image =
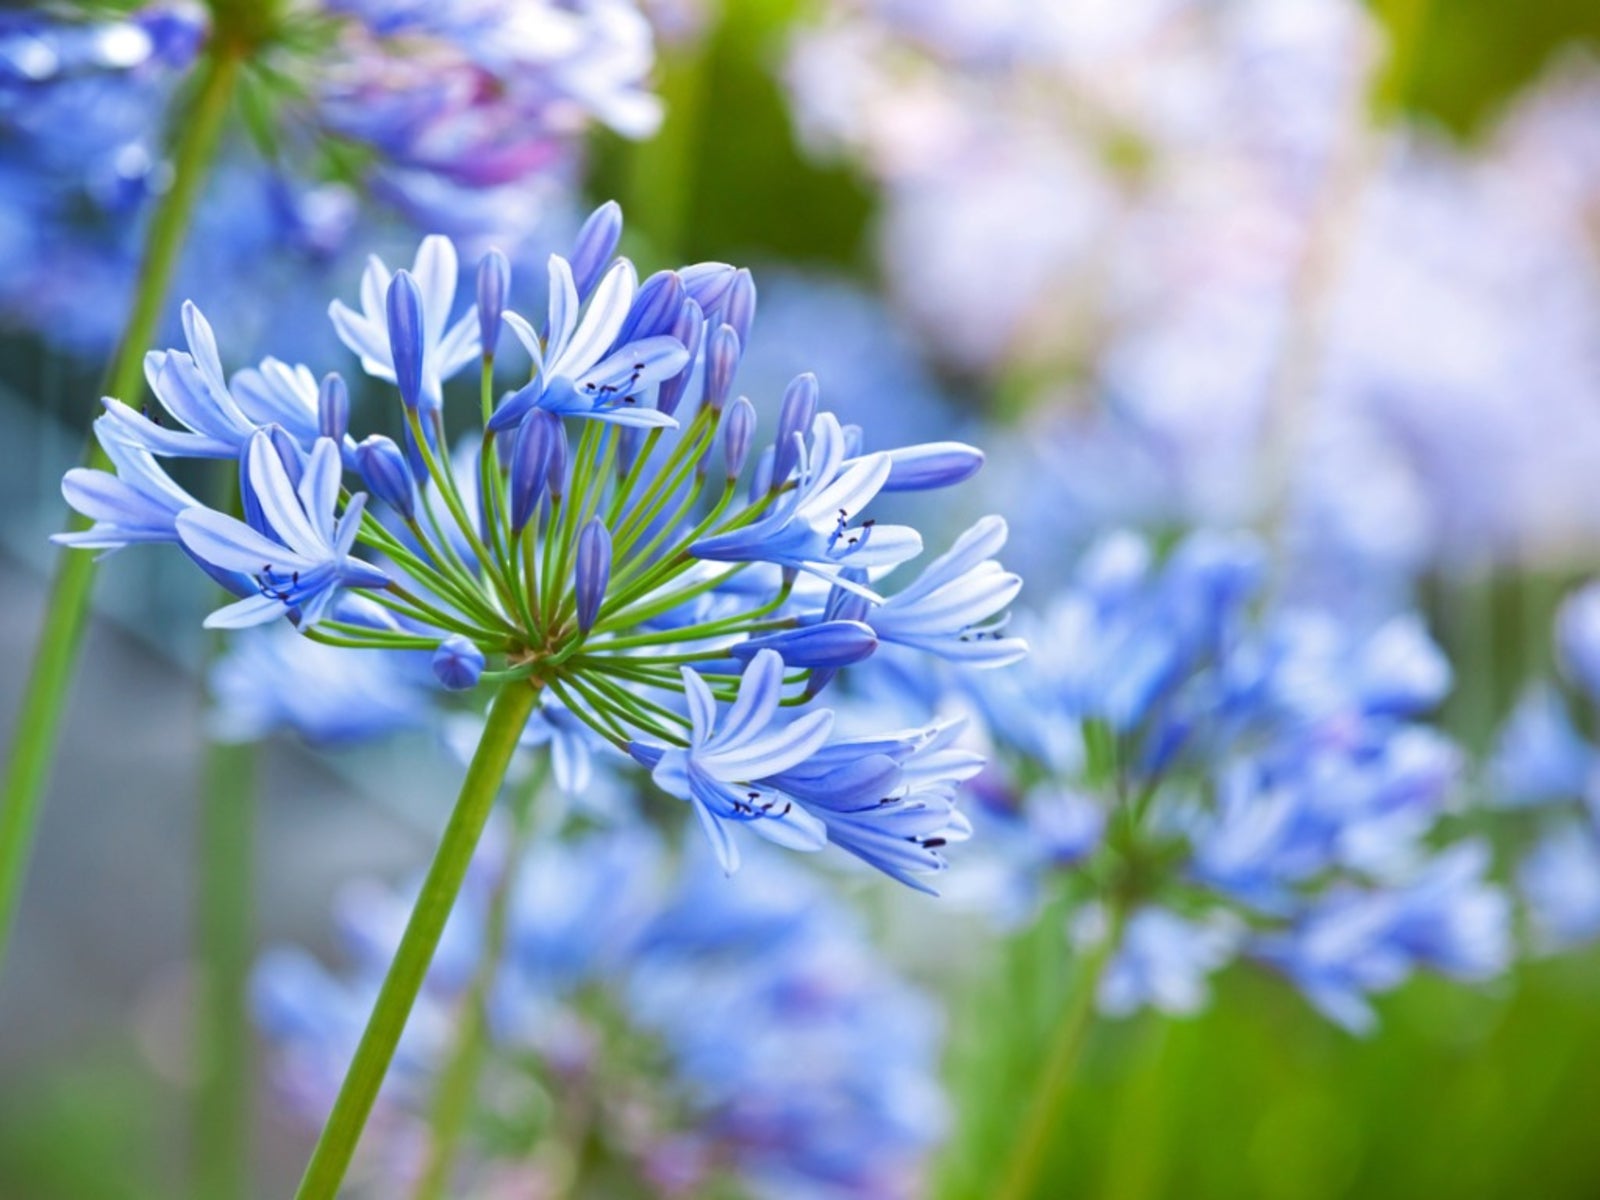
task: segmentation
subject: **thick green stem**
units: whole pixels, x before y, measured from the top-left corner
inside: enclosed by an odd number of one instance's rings
[[[440,1075],[434,1097],[428,1158],[414,1193],[415,1200],[442,1200],[446,1196],[457,1146],[468,1121],[487,1044],[488,1001],[496,979],[505,944],[510,901],[516,887],[527,842],[533,828],[533,806],[548,774],[548,756],[543,756],[527,782],[514,796],[512,833],[509,839],[505,863],[491,895],[479,958],[467,994],[463,997],[450,1054]]]
[[[96,567],[94,555],[71,549],[61,554],[45,607],[45,621],[21,704],[0,801],[0,965],[4,956],[36,828],[40,804],[73,669],[78,656]],[[222,131],[240,66],[236,48],[218,43],[210,52],[174,155],[174,182],[154,213],[148,233],[137,291],[124,333],[108,369],[107,393],[130,403],[136,401],[143,386],[143,361],[166,303],[173,271],[199,194]],[[85,458],[89,466],[105,468],[110,462],[91,437]],[[75,518],[69,528],[82,529],[88,523]]]
[[[198,878],[198,928],[201,1005],[197,1024],[201,1072],[194,1126],[197,1195],[218,1200],[245,1197],[249,1189],[252,1030],[248,1019],[247,991],[253,943],[254,746],[210,743],[207,748],[200,819]]]
[[[1114,912],[1105,939],[1086,957],[1074,983],[1074,993],[1056,1023],[1046,1055],[1011,1152],[999,1173],[999,1185],[992,1194],[993,1200],[1027,1200],[1038,1192],[1041,1173],[1048,1164],[1053,1134],[1059,1131],[1063,1107],[1070,1091],[1070,1083],[1087,1034],[1091,1027],[1101,978],[1121,939],[1121,919]]]
[[[523,681],[507,684],[496,694],[482,735],[452,813],[354,1057],[297,1192],[298,1200],[332,1200],[339,1189],[439,942],[522,731],[537,699],[537,690]]]

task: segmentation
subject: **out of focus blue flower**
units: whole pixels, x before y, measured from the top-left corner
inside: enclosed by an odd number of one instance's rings
[[[1554,639],[1559,670],[1577,695],[1568,697],[1549,680],[1530,684],[1502,728],[1485,776],[1489,802],[1505,827],[1502,832],[1517,859],[1513,876],[1526,907],[1530,934],[1538,950],[1559,951],[1600,937],[1600,752],[1591,723],[1600,694],[1600,584],[1590,582],[1568,595],[1558,612]]]
[[[610,1170],[666,1195],[706,1194],[725,1184],[760,1197],[909,1197],[919,1192],[922,1158],[942,1134],[945,1107],[936,1082],[941,1022],[927,999],[890,974],[867,947],[857,922],[814,880],[781,864],[730,880],[699,856],[673,873],[656,841],[636,834],[587,836],[572,846],[535,850],[519,870],[490,1005],[493,1051],[486,1059],[480,1127],[513,1135],[469,1137],[459,1163],[458,1185],[477,1194],[514,1179],[535,1179],[574,1121]],[[321,1119],[332,1099],[408,907],[401,896],[366,887],[344,904],[341,925],[353,970],[334,976],[298,950],[275,950],[263,960],[255,980],[256,1011],[275,1053],[279,1092],[308,1122]],[[430,1095],[456,1007],[481,943],[487,892],[500,869],[493,849],[482,851],[410,1023],[362,1150],[384,1189],[404,1191],[425,1152]]]
[[[201,202],[175,288],[227,317],[226,341],[306,350],[326,343],[313,301],[357,272],[349,237],[359,226],[364,243],[410,241],[418,230],[451,233],[477,253],[493,242],[517,252],[539,243],[541,224],[567,207],[582,131],[595,121],[637,138],[660,122],[660,102],[643,86],[654,60],[650,26],[629,0],[583,0],[580,4],[471,0],[436,5],[322,0],[287,8],[285,33],[257,51],[272,67],[250,83],[269,92],[259,109],[273,114],[271,162],[242,136],[228,135]],[[131,297],[146,216],[171,179],[166,135],[189,70],[211,33],[200,7],[152,2],[119,17],[70,19],[51,12],[8,17],[0,31],[0,319],[29,327],[73,351],[99,352],[115,340]],[[75,301],[88,291],[103,301],[87,308]],[[296,26],[317,22],[315,37]]]
[[[209,680],[213,703],[209,726],[216,737],[226,741],[251,741],[282,730],[292,731],[315,745],[336,745],[359,742],[426,725],[435,705],[423,655],[403,652],[376,653],[353,660],[335,647],[315,643],[285,625],[234,639],[211,669]]]
[[[1075,582],[1027,632],[1036,652],[1018,667],[966,680],[1000,764],[980,789],[987,802],[973,817],[1019,880],[1000,895],[1009,922],[1018,896],[1040,897],[1064,871],[1071,889],[1123,910],[1100,999],[1108,1012],[1125,1013],[1148,1004],[1170,1012],[1192,1012],[1206,1003],[1208,976],[1238,957],[1278,967],[1330,1015],[1353,1028],[1365,1028],[1366,996],[1395,986],[1416,968],[1477,980],[1505,966],[1510,921],[1504,898],[1483,879],[1484,855],[1440,844],[1441,819],[1453,808],[1462,755],[1446,737],[1422,722],[1450,687],[1450,667],[1416,618],[1404,615],[1364,628],[1322,612],[1266,605],[1263,551],[1250,537],[1201,531],[1161,555],[1132,535],[1109,536],[1080,560]]]

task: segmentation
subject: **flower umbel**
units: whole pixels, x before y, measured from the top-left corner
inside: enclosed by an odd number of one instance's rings
[[[632,753],[665,789],[693,805],[726,870],[739,861],[731,830],[742,825],[791,848],[816,850],[833,841],[902,880],[944,866],[937,849],[966,835],[953,806],[954,784],[970,772],[907,769],[933,736],[928,729],[832,744],[833,714],[814,702],[831,677],[891,641],[906,650],[994,667],[1018,657],[1022,643],[998,637],[999,615],[1019,586],[993,559],[1005,537],[1004,523],[986,518],[899,595],[888,594],[881,576],[922,549],[913,527],[880,525],[865,512],[880,490],[916,491],[961,481],[982,461],[978,450],[950,442],[865,453],[820,402],[816,380],[804,376],[788,391],[777,445],[758,451],[756,405],[731,393],[756,310],[750,274],[717,262],[660,272],[641,283],[627,258],[606,262],[620,232],[620,212],[607,204],[584,226],[571,257],[551,256],[543,330],[503,306],[511,272],[503,256],[487,257],[478,290],[488,307],[455,312],[456,252],[444,237],[426,238],[411,271],[391,272],[374,259],[362,283],[360,312],[334,303],[333,324],[370,375],[396,387],[402,438],[350,437],[348,393],[339,379],[271,360],[226,378],[211,327],[192,305],[184,311],[189,350],[151,354],[148,367],[158,398],[180,429],[110,399],[99,429],[117,474],[71,473],[67,498],[99,524],[73,543],[110,549],[134,541],[175,541],[241,597],[207,621],[228,629],[286,617],[309,637],[341,648],[429,652],[435,677],[450,691],[521,680],[547,693],[596,739]],[[156,460],[183,455],[239,459],[243,514],[216,512],[171,483]],[[451,448],[444,419],[445,385],[475,359],[483,364],[477,444]],[[531,378],[495,402],[494,345],[503,320],[531,355]],[[692,373],[704,379],[697,405],[686,387]],[[367,493],[346,490],[348,473],[363,479]],[[799,587],[803,573],[833,585]]]

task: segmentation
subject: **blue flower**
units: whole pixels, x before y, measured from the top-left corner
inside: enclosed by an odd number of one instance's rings
[[[695,556],[708,560],[726,562],[770,561],[819,576],[875,602],[882,599],[866,587],[840,575],[841,569],[894,566],[920,553],[923,543],[915,530],[905,526],[878,525],[870,519],[852,527],[850,523],[882,488],[892,467],[887,455],[879,454],[847,461],[844,432],[831,413],[820,413],[813,424],[811,441],[801,452],[794,489],[781,497],[769,514],[742,528],[698,540],[690,549]]]
[[[1023,881],[1000,896],[1048,896],[1050,875],[1081,866],[1123,912],[1102,1003],[1119,1013],[1145,1005],[1189,1012],[1206,1002],[1205,978],[1239,955],[1273,960],[1319,1007],[1346,1024],[1379,983],[1365,974],[1377,948],[1333,933],[1383,916],[1385,947],[1405,938],[1408,962],[1474,980],[1498,969],[1505,932],[1505,897],[1461,864],[1469,854],[1440,828],[1458,795],[1463,756],[1456,744],[1422,722],[1450,685],[1450,668],[1417,617],[1401,614],[1374,626],[1355,625],[1318,610],[1255,607],[1263,557],[1249,538],[1200,532],[1189,537],[1160,562],[1148,546],[1126,537],[1109,538],[1084,556],[1073,585],[1032,632],[1035,655],[1011,670],[964,677],[959,686],[974,697],[1002,756],[978,819],[1002,830],[997,847]],[[1062,794],[1071,795],[1062,856],[1044,851],[1054,815],[1032,810]],[[1460,903],[1473,928],[1450,926],[1448,907]]]
[[[1005,572],[993,556],[1003,547],[1008,533],[1003,519],[988,516],[964,533],[947,552],[929,564],[911,584],[859,615],[881,641],[898,644],[973,667],[992,668],[1009,665],[1026,656],[1028,649],[1025,639],[1001,637],[1003,622],[996,619],[1014,600],[1023,583],[1018,575]]]
[[[727,824],[746,824],[763,837],[794,849],[820,850],[828,840],[823,822],[782,794],[762,787],[758,781],[797,766],[822,748],[833,726],[833,713],[818,709],[785,724],[777,720],[782,699],[783,663],[776,651],[763,650],[752,659],[741,679],[737,699],[719,725],[717,704],[702,678],[688,667],[682,671],[692,728],[688,748],[661,748],[637,744],[629,748],[652,772],[652,780],[663,790],[691,804],[725,872],[736,871],[740,857]]]
[[[286,729],[317,745],[344,745],[362,742],[426,725],[432,710],[434,693],[428,685],[426,667],[413,652],[378,652],[354,657],[305,637],[290,626],[282,625],[255,631],[233,640],[212,668],[208,682],[213,704],[208,723],[213,736],[225,741],[253,741]]]
[[[524,1140],[479,1136],[484,1124],[469,1118],[460,1149],[462,1183],[514,1192],[581,1104],[603,1146],[609,1179],[634,1179],[641,1191],[699,1195],[729,1184],[760,1200],[816,1195],[865,1197],[909,1194],[948,1120],[937,1077],[942,1028],[937,1008],[885,967],[855,916],[817,878],[777,860],[730,880],[698,853],[674,868],[657,840],[635,831],[585,835],[565,845],[542,846],[525,857],[508,898],[505,941],[490,1002],[482,1095],[493,1095],[496,1120],[530,1132]],[[272,1052],[274,1093],[305,1121],[321,1121],[360,1031],[360,1018],[388,960],[405,907],[403,896],[369,885],[346,895],[339,930],[350,968],[336,975],[299,950],[275,949],[258,966],[252,992],[259,1021]],[[425,1119],[473,959],[481,948],[490,890],[506,867],[492,826],[408,1028],[367,1138],[374,1186],[387,1195],[413,1191]],[[650,1045],[648,1072],[630,1046]],[[523,1098],[541,1097],[537,1116]]]
[[[127,441],[105,425],[104,416],[95,422],[102,446],[113,465],[115,474],[87,468],[73,468],[63,477],[62,492],[71,508],[95,522],[88,530],[56,534],[51,539],[56,544],[112,551],[138,542],[178,543],[177,516],[199,503],[171,479],[144,447]]]
[[[1376,1022],[1367,997],[1396,987],[1418,969],[1427,968],[1457,979],[1481,982],[1503,971],[1510,961],[1510,907],[1504,894],[1483,879],[1488,862],[1487,847],[1467,842],[1439,855],[1416,879],[1402,887],[1336,890],[1315,906],[1289,931],[1260,938],[1253,952],[1290,976],[1326,1016],[1355,1033],[1367,1032]]]
[[[450,239],[436,235],[422,239],[410,272],[421,298],[420,398],[426,407],[436,409],[442,404],[442,384],[480,357],[478,318],[475,305],[451,324],[459,273],[457,254]],[[396,379],[387,298],[394,276],[376,256],[370,258],[360,283],[360,313],[335,299],[327,311],[342,342],[361,358],[362,369],[375,378],[394,383]]]
[[[683,369],[689,353],[676,338],[658,333],[618,346],[616,342],[628,318],[638,284],[632,264],[619,259],[602,279],[584,308],[568,261],[557,254],[550,257],[550,296],[546,339],[542,339],[520,315],[507,311],[504,319],[534,360],[534,380],[501,403],[488,424],[492,433],[510,429],[534,409],[640,427],[673,426],[678,422],[663,412],[637,404],[639,394]]]
[[[351,498],[342,515],[336,515],[340,484],[340,453],[330,439],[320,439],[313,450],[298,488],[292,483],[268,433],[259,431],[250,442],[247,459],[252,492],[273,532],[271,537],[236,519],[200,506],[181,513],[176,522],[179,536],[192,554],[216,568],[254,577],[260,592],[212,613],[205,622],[209,628],[242,628],[289,614],[303,627],[314,627],[342,588],[384,588],[390,580],[380,569],[351,556],[366,498],[361,493]]]
[[[734,823],[796,848],[815,850],[830,840],[900,879],[943,868],[942,846],[967,837],[954,789],[971,771],[928,767],[949,760],[919,727],[866,750],[828,745],[832,714],[814,699],[837,676],[893,638],[895,654],[995,664],[1021,652],[1019,640],[995,638],[1019,582],[991,558],[1004,540],[1003,523],[983,520],[896,598],[875,572],[916,554],[922,541],[912,526],[881,526],[860,514],[904,461],[921,483],[977,460],[975,450],[859,452],[860,430],[846,431],[803,375],[784,401],[793,465],[776,480],[777,446],[755,463],[756,402],[732,391],[757,307],[749,272],[714,262],[654,273],[641,288],[630,260],[605,261],[620,231],[620,212],[605,205],[585,224],[572,260],[551,258],[552,291],[542,335],[511,310],[500,314],[534,353],[533,381],[486,414],[482,438],[451,445],[451,426],[434,407],[443,381],[477,352],[482,331],[471,312],[446,329],[455,289],[455,251],[441,238],[424,241],[413,277],[371,263],[362,285],[362,312],[333,306],[334,321],[374,375],[396,382],[402,438],[355,437],[342,380],[269,359],[227,381],[212,330],[193,306],[184,311],[189,350],[150,355],[150,373],[176,428],[113,402],[98,428],[120,468],[117,476],[70,475],[65,486],[98,523],[76,546],[174,539],[241,598],[207,622],[233,628],[287,615],[309,637],[351,649],[426,654],[448,687],[532,679],[562,728],[550,739],[571,783],[594,745],[633,751],[664,787],[690,802],[731,870]],[[239,458],[242,517],[195,503],[158,472],[163,454]],[[695,402],[681,386],[671,400],[683,421],[650,405],[650,393],[694,370],[710,379]],[[850,790],[815,788],[811,775],[842,753],[857,760]],[[368,516],[364,492],[340,507],[348,474],[360,474],[385,511]],[[689,345],[706,348],[704,366],[691,364]],[[709,466],[720,436],[724,471]]]
[[[1144,907],[1128,917],[1122,937],[1099,988],[1098,1005],[1107,1015],[1127,1015],[1147,1006],[1171,1015],[1190,1015],[1202,1009],[1209,999],[1209,977],[1234,956],[1240,941],[1240,930],[1227,921],[1206,923],[1189,920],[1163,907]]]

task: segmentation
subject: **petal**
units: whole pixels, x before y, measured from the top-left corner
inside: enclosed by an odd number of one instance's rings
[[[259,625],[286,615],[288,609],[281,601],[264,595],[256,595],[237,601],[211,613],[204,621],[204,627],[212,629],[238,629]]]
[[[387,292],[393,275],[377,255],[369,255],[361,280],[359,297],[364,317],[381,327],[385,327],[386,299]]]
[[[425,346],[439,344],[448,324],[458,281],[458,260],[455,248],[449,238],[435,233],[422,239],[413,264],[413,273],[421,294],[424,326],[422,339]]]
[[[548,312],[547,351],[552,360],[560,356],[571,339],[577,323],[581,303],[569,263],[561,255],[552,255],[548,264],[549,291]]]
[[[598,361],[612,343],[626,318],[636,286],[635,270],[626,259],[619,259],[603,278],[569,342],[554,359],[549,368],[550,374],[574,378],[583,374]]]
[[[684,685],[686,698],[693,729],[693,740],[696,745],[703,744],[712,737],[715,726],[716,703],[709,688],[696,672],[685,666],[680,671]]]
[[[698,797],[692,797],[690,802],[724,873],[730,875],[737,871],[739,866],[739,852],[729,829]]]
[[[926,566],[918,579],[893,598],[891,603],[908,604],[977,568],[983,561],[993,557],[1004,547],[1008,532],[1005,520],[995,514],[981,519],[963,533],[949,549]]]
[[[764,839],[788,849],[804,852],[814,852],[822,849],[829,843],[825,823],[796,804],[784,800],[776,809],[749,823],[749,828]]]
[[[650,386],[677,373],[688,361],[688,351],[677,339],[669,336],[656,336],[630,343],[608,356],[574,381],[579,391],[600,403],[611,396],[626,396]]]
[[[757,652],[743,672],[736,698],[719,732],[706,748],[720,751],[736,749],[764,732],[777,714],[782,695],[783,659],[774,649]]]
[[[821,749],[832,731],[834,716],[832,710],[822,709],[805,714],[786,726],[770,730],[732,750],[699,755],[696,759],[721,779],[728,781],[743,781],[763,779],[793,768]]]
[[[294,551],[310,559],[319,559],[329,551],[329,543],[309,520],[279,455],[272,444],[270,435],[263,431],[253,437],[247,452],[249,486],[267,520],[278,537]]]
[[[507,310],[502,315],[502,322],[510,327],[533,361],[534,374],[540,373],[543,368],[543,348],[535,330],[520,314]]]
[[[337,524],[333,546],[335,557],[342,559],[349,555],[359,533],[362,515],[367,501],[367,493],[356,493],[351,498]]]
[[[450,379],[467,364],[477,359],[480,354],[480,333],[477,309],[474,305],[445,333],[430,361],[430,366],[442,381]]]
[[[191,300],[185,300],[181,310],[181,318],[190,352],[206,381],[212,389],[226,393],[227,381],[223,371],[214,331],[198,307]]]
[[[390,349],[386,332],[386,324],[377,324],[355,313],[341,302],[336,300],[329,305],[328,314],[337,335],[346,347],[360,357],[363,370],[370,376],[391,383],[395,380]]]
[[[323,541],[331,546],[337,537],[334,516],[342,479],[343,465],[337,444],[330,439],[320,437],[315,445],[305,467],[297,493],[301,505]]]
[[[181,542],[194,554],[208,563],[226,570],[255,575],[269,567],[275,570],[311,570],[318,564],[293,553],[284,546],[267,538],[243,522],[214,510],[196,507],[179,514],[175,523]]]

